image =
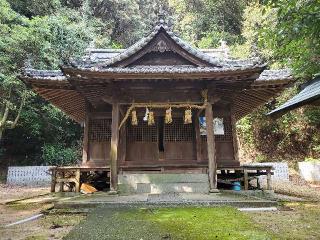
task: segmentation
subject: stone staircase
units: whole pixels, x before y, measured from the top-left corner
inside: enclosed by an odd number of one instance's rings
[[[147,193],[151,194],[172,193],[208,193],[209,191],[208,175],[200,173],[157,173],[144,174],[132,173],[125,173],[118,176],[119,187],[120,193]]]

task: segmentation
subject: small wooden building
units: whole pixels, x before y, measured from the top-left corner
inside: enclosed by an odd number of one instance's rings
[[[195,172],[208,172],[211,190],[217,188],[216,173],[217,169],[239,167],[236,131],[235,125],[236,121],[273,97],[287,86],[291,79],[290,73],[284,70],[274,71],[265,70],[266,66],[253,59],[249,60],[236,60],[229,57],[227,49],[223,44],[219,49],[198,50],[175,35],[162,19],[160,20],[151,33],[127,49],[89,49],[82,61],[63,66],[57,71],[26,69],[22,79],[41,96],[60,109],[73,119],[84,126],[83,151],[82,167],[110,167],[111,179],[111,189],[117,190],[118,174],[124,171]]]

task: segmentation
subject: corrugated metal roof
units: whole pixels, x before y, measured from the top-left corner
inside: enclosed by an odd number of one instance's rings
[[[267,114],[270,115],[275,115],[284,113],[288,111],[313,102],[319,99],[320,99],[320,77],[317,77],[310,82],[306,84],[302,91],[300,92],[292,98],[282,105],[269,113]]]

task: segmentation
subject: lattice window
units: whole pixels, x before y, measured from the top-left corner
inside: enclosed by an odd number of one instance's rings
[[[230,117],[225,117],[223,118],[224,130],[224,135],[215,135],[215,140],[218,141],[233,141],[232,130],[232,126]],[[202,141],[206,141],[207,138],[206,135],[202,135],[201,137]]]
[[[194,132],[193,124],[184,124],[183,118],[182,117],[180,118],[173,118],[173,122],[170,124],[165,124],[164,129],[164,140],[170,142],[192,141],[195,139]]]
[[[128,119],[127,130],[127,140],[131,142],[136,142],[134,141],[141,142],[157,142],[158,140],[158,122],[156,118],[155,119],[155,124],[151,126],[148,126],[147,122],[142,119],[138,118],[138,125],[134,127],[131,123],[131,119]]]
[[[105,141],[110,141],[111,139],[111,124],[112,120],[110,119],[90,119],[89,124],[89,140],[92,141],[102,142]]]

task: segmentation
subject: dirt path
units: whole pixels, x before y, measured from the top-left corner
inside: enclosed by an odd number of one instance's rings
[[[4,227],[8,224],[16,222],[35,215],[41,213],[42,211],[52,207],[52,204],[19,204],[21,205],[13,204],[5,204],[11,201],[26,198],[37,196],[49,193],[49,188],[36,188],[16,187],[4,185],[0,185],[0,240],[18,240],[22,239],[33,240],[62,239],[67,233],[73,229],[74,225],[77,225],[86,216],[82,215],[62,214],[53,214],[45,215],[38,219],[17,225],[8,227]]]

